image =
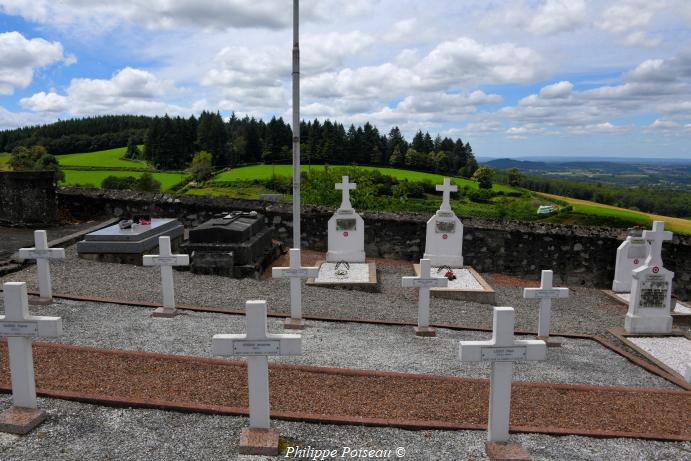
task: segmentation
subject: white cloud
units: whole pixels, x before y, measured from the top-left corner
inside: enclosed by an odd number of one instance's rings
[[[63,46],[58,42],[49,42],[40,38],[28,39],[18,32],[0,33],[0,94],[9,95],[14,93],[16,88],[25,88],[31,84],[35,69],[45,67],[60,61],[70,64],[74,62],[74,58],[66,58],[63,53]]]
[[[648,129],[652,131],[666,131],[664,132],[680,130],[681,126],[679,123],[673,121],[667,120],[656,119],[655,121],[648,126]]]
[[[601,29],[620,37],[623,44],[630,46],[654,47],[659,45],[662,41],[660,37],[650,36],[647,29],[657,14],[670,5],[668,0],[617,0],[603,11],[601,20],[598,24]]]
[[[574,86],[571,82],[567,81],[560,81],[560,82],[543,87],[540,91],[540,97],[548,99],[557,98],[562,98],[566,97],[571,94]]]
[[[40,92],[19,101],[21,105],[36,112],[59,113],[66,112],[71,114],[80,115],[111,113],[139,113],[146,114],[179,113],[185,111],[181,108],[163,102],[158,99],[169,95],[176,90],[172,82],[161,80],[148,71],[128,67],[119,71],[110,80],[98,79],[73,79],[68,87],[65,95],[61,95],[54,92]]]
[[[528,25],[528,30],[537,35],[546,35],[569,31],[579,27],[584,24],[586,17],[586,5],[584,0],[547,0],[540,8]]]

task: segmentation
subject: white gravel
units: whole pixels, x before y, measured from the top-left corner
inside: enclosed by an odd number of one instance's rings
[[[252,456],[238,456],[239,431],[248,424],[247,418],[143,409],[112,408],[39,397],[39,406],[48,412],[50,418],[28,436],[0,435],[0,458],[4,461],[144,460],[152,461],[193,460],[215,461],[220,460],[264,461],[296,458]],[[392,428],[321,424],[274,420],[271,425],[278,430],[288,446],[309,446],[322,449],[362,448],[395,450],[400,447],[405,450],[405,456],[379,459],[422,461],[483,461],[487,459],[484,453],[485,431],[414,431]],[[575,436],[552,436],[541,434],[512,434],[511,440],[522,444],[534,461],[632,460],[643,461],[677,461],[691,459],[691,442],[662,442],[623,438],[598,438]],[[0,410],[10,407],[9,396],[0,395]]]
[[[454,280],[450,280],[446,288],[451,289],[458,289],[483,290],[483,287],[469,270],[464,268],[451,268],[457,278]],[[446,270],[439,271],[439,267],[431,267],[432,276],[441,277],[445,274]]]
[[[343,263],[339,268],[347,271],[346,275],[340,275],[336,274],[336,263],[323,262],[319,270],[319,273],[314,283],[331,283],[335,282],[340,283],[367,283],[370,281],[369,272],[369,264],[365,263],[349,263],[349,269]]]
[[[685,337],[628,337],[627,339],[659,360],[669,367],[673,369],[681,375],[684,376],[687,364],[691,362],[691,341]]]

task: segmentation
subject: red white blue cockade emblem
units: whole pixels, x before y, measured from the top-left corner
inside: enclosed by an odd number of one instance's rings
[[[656,266],[652,268],[652,272],[656,274],[658,273],[660,269],[658,269],[660,268]]]
[[[348,237],[349,233],[346,231],[344,231],[343,234],[344,237]]]
[[[448,235],[447,234],[443,234],[442,237],[444,240],[448,239]]]

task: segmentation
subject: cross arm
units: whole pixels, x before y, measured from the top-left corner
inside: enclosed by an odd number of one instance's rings
[[[461,341],[459,344],[459,355],[461,361],[477,362],[484,361],[534,361],[545,360],[546,356],[546,345],[544,341],[540,340],[516,340],[513,345],[507,346],[497,346],[491,341]]]
[[[143,266],[184,266],[189,265],[189,255],[173,255],[169,256],[151,255],[144,255],[143,258]]]
[[[523,293],[523,297],[528,299],[532,299],[536,298],[538,299],[551,298],[568,298],[569,294],[569,289],[564,287],[559,288],[551,288],[547,289],[537,288],[524,288]]]
[[[30,316],[24,320],[7,320],[5,315],[0,316],[0,325],[6,328],[11,328],[12,325],[19,327],[22,326],[21,330],[32,334],[23,334],[19,336],[59,337],[62,334],[62,320],[60,317],[38,316]]]
[[[219,334],[212,337],[212,355],[225,356],[260,355],[268,356],[273,355],[301,355],[301,336],[294,334],[268,334],[266,339],[248,339],[244,334]]]
[[[319,273],[319,267],[301,267],[298,269],[287,267],[273,267],[272,270],[272,278],[282,278],[301,277],[299,278],[317,277]]]
[[[448,279],[444,277],[420,278],[411,276],[402,277],[402,287],[422,288],[441,287],[448,287]]]
[[[25,248],[20,248],[18,251],[18,256],[23,259],[36,259],[40,258],[59,259],[65,259],[65,252],[64,248],[51,248],[47,249]]]

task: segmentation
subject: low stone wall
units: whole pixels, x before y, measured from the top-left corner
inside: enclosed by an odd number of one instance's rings
[[[54,224],[57,220],[57,201],[55,181],[55,173],[51,171],[0,171],[0,223],[4,225],[17,226],[33,226],[49,224]]]
[[[553,269],[557,280],[567,284],[610,288],[614,272],[616,249],[625,237],[625,232],[619,229],[468,218],[462,218],[464,226],[464,239],[463,252],[465,263],[482,272],[495,272],[539,279],[541,269]],[[196,226],[220,212],[235,210],[256,210],[264,213],[275,230],[274,237],[287,244],[292,243],[292,214],[291,205],[213,197],[181,196],[125,191],[108,191],[93,189],[63,188],[58,193],[60,205],[76,217],[83,219],[103,215],[128,217],[137,214],[148,213],[157,217],[175,217],[188,226]],[[364,212],[366,252],[367,256],[403,259],[415,261],[423,256],[425,242],[425,223],[430,216],[416,213]],[[675,272],[674,294],[683,300],[691,298],[691,237],[675,235],[673,241],[664,243],[663,256],[666,267]],[[325,251],[327,246],[327,222],[333,213],[334,209],[305,205],[302,211],[302,247]]]

